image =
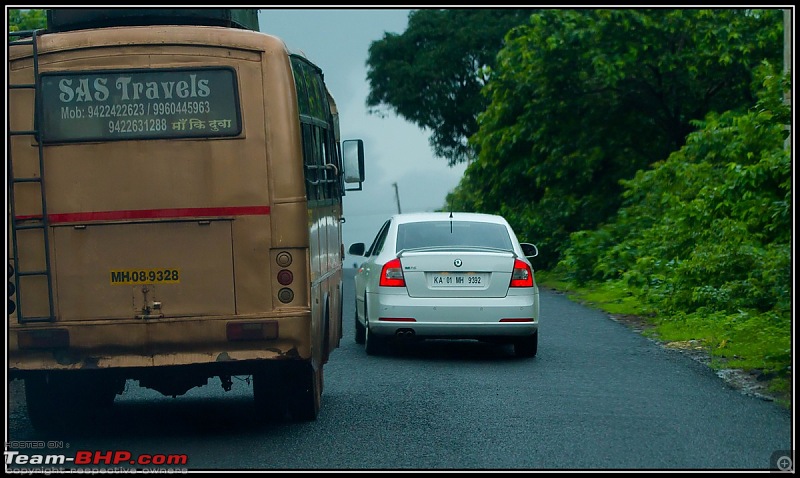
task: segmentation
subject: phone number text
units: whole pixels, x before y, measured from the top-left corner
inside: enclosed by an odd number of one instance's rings
[[[141,116],[149,116],[154,115],[158,116],[182,114],[205,114],[211,112],[211,107],[209,101],[181,101],[179,102],[164,102],[119,104],[111,105],[107,104],[90,106],[86,108],[85,113],[88,118],[136,117]],[[66,108],[62,110],[62,119],[72,119],[79,118],[83,116],[81,108],[69,109]]]

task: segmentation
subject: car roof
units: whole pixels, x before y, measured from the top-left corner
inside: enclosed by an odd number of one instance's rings
[[[502,216],[482,213],[462,212],[421,212],[417,213],[403,213],[392,215],[392,221],[400,224],[412,222],[437,221],[445,221],[449,220],[460,221],[472,221],[494,223],[506,225],[507,221]]]

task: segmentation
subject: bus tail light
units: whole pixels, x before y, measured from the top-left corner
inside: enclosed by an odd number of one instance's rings
[[[280,302],[284,304],[288,304],[294,301],[296,296],[295,292],[291,287],[294,282],[296,270],[293,272],[290,268],[293,262],[293,255],[288,251],[284,250],[277,253],[275,257],[275,262],[280,268],[275,277],[278,284],[282,287],[278,290],[277,297]]]
[[[290,253],[286,251],[282,251],[276,255],[276,263],[281,267],[287,267],[291,265],[292,261],[292,257]]]
[[[278,282],[282,285],[286,286],[290,285],[293,281],[293,275],[291,271],[287,269],[284,269],[278,272],[277,278]]]
[[[276,339],[278,336],[278,321],[270,321],[268,322],[231,322],[226,325],[227,340],[233,341]]]
[[[405,283],[400,258],[395,258],[383,265],[379,282],[379,285],[385,287],[405,287]]]
[[[18,341],[20,349],[41,349],[64,348],[69,347],[69,333],[67,329],[40,329],[36,330],[26,330],[18,332]]]
[[[279,290],[278,295],[279,300],[283,303],[290,303],[294,298],[294,292],[289,288],[283,288]]]

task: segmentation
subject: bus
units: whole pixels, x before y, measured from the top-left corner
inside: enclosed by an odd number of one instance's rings
[[[337,107],[318,66],[276,37],[259,31],[257,9],[48,9],[46,29],[9,33],[7,92],[7,163],[8,265],[7,380],[24,380],[26,408],[33,427],[43,430],[66,426],[70,419],[110,405],[131,382],[173,398],[217,379],[226,392],[239,379],[252,389],[256,419],[314,422],[321,408],[324,366],[342,338],[343,195],[360,190],[364,177],[364,145],[360,139],[341,140]]]

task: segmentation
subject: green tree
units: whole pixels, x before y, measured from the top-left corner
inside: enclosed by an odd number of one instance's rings
[[[558,268],[577,283],[598,282],[616,284],[658,313],[657,321],[671,334],[685,334],[704,339],[718,354],[781,374],[790,371],[792,299],[792,171],[791,152],[783,146],[791,116],[790,106],[781,102],[785,91],[790,91],[789,75],[783,76],[768,64],[758,69],[763,85],[757,105],[746,112],[709,113],[680,150],[624,183],[623,206],[613,220],[596,230],[575,232]]]
[[[8,9],[8,19],[9,23],[8,28],[10,32],[40,29],[46,28],[46,13],[44,9]]]
[[[528,22],[532,9],[424,9],[413,11],[409,16],[408,27],[403,34],[386,33],[383,38],[370,44],[367,62],[367,77],[370,87],[367,104],[373,114],[383,114],[385,109],[392,110],[405,119],[431,132],[430,143],[436,155],[447,160],[449,165],[471,160],[474,155],[466,140],[477,131],[476,117],[489,103],[479,92],[488,79],[487,68],[494,67],[496,54],[502,48],[504,34],[514,26]]]
[[[479,159],[468,168],[463,181],[448,199],[483,212],[503,213],[522,236],[540,245],[542,268],[556,264],[571,232],[598,227],[614,215],[621,204],[622,181],[681,148],[695,127],[692,122],[713,111],[743,110],[754,103],[754,70],[763,60],[779,63],[782,53],[782,10],[706,9],[620,9],[578,10],[543,10],[533,15],[530,24],[510,30],[484,91],[491,103],[479,117],[480,130],[470,139]]]

